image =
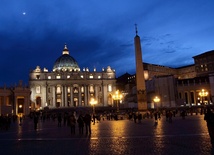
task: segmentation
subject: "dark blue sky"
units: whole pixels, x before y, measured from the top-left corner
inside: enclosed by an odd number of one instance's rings
[[[173,0],[110,0],[101,1],[93,0],[82,0],[78,1],[70,0],[0,0],[0,62],[0,85],[9,85],[17,83],[22,80],[27,84],[30,70],[34,69],[38,65],[51,71],[55,61],[61,55],[65,42],[67,45],[71,55],[75,58],[81,68],[88,67],[92,70],[95,66],[99,72],[104,67],[110,66],[116,70],[116,75],[119,76],[126,72],[135,73],[134,40],[135,32],[134,24],[138,23],[138,33],[142,40],[143,59],[145,62],[173,67],[178,67],[186,65],[193,64],[193,56],[214,49],[214,22],[213,18],[214,12],[214,0]]]

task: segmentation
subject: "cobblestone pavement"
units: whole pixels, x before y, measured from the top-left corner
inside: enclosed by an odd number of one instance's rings
[[[127,120],[109,121],[102,121],[92,126],[92,134],[90,135],[82,134],[84,135],[79,135],[77,130],[75,135],[70,135],[70,128],[66,126],[57,127],[57,122],[50,121],[40,122],[36,131],[33,128],[33,121],[28,119],[24,120],[22,125],[18,125],[18,123],[12,123],[11,128],[7,131],[0,131],[0,154],[7,155],[38,155],[36,154],[45,155],[88,155],[144,155],[188,155],[207,155],[214,154],[214,150],[212,148],[205,121],[203,119],[203,115],[195,115],[193,116],[188,116],[184,121],[179,117],[174,117],[172,123],[167,122],[164,117],[154,126],[154,119],[145,119],[140,123],[135,123],[132,121]]]

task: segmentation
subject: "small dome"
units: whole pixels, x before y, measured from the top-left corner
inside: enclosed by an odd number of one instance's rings
[[[66,45],[65,46],[61,56],[56,60],[54,64],[53,69],[54,73],[56,71],[80,71],[80,69],[76,61],[73,57],[69,55],[69,52]]]

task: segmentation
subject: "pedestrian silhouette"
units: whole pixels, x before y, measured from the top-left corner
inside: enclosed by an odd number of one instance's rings
[[[208,106],[207,110],[206,114],[205,112],[204,120],[206,120],[207,124],[207,126],[210,138],[211,138],[211,142],[213,149],[214,147],[214,114]]]

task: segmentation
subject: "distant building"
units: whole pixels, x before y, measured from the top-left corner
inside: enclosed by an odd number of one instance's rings
[[[197,55],[193,57],[194,59],[195,64],[195,68],[197,75],[198,76],[202,76],[210,74],[214,72],[214,50],[213,50],[211,51],[210,51]]]
[[[93,71],[91,71],[87,68],[80,69],[77,62],[69,53],[67,46],[65,44],[62,54],[55,62],[53,66],[53,69],[50,73],[46,68],[42,69],[38,66],[34,70],[30,72],[29,79],[29,85],[31,93],[31,105],[32,109],[42,109],[45,107],[53,108],[64,107],[86,107],[91,106],[90,103],[91,98],[94,98],[97,102],[97,106],[112,106],[113,102],[112,95],[116,88],[116,81],[115,72],[109,65],[107,68],[97,71],[95,67]]]
[[[30,110],[30,91],[29,87],[25,86],[23,86],[22,81],[19,81],[19,84],[14,86],[8,87],[5,86],[0,88],[0,115],[25,115],[29,114]]]
[[[160,100],[158,107],[171,107],[188,106],[192,106],[208,104],[213,104],[214,98],[214,50],[212,50],[193,57],[195,62],[196,63],[191,65],[175,68],[142,62],[144,70],[144,78],[146,81],[146,85],[147,99],[148,107],[150,108],[154,107],[154,102],[153,100],[155,96],[159,96]],[[123,107],[129,107],[130,103],[136,103],[136,93],[138,92],[133,90],[136,89],[136,75],[130,75],[127,73],[117,78],[117,86],[121,86],[118,88],[124,88],[119,91],[123,91],[125,95],[123,103],[124,103]],[[203,90],[207,93],[205,95],[201,95]]]

